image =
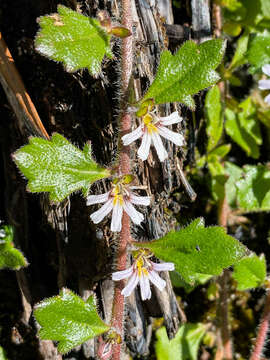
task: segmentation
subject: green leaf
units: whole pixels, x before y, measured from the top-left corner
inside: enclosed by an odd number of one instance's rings
[[[225,42],[220,39],[215,39],[204,42],[199,45],[192,41],[186,41],[174,56],[168,51],[164,51],[161,55],[160,62],[155,79],[148,90],[141,102],[153,98],[156,104],[160,104],[177,101],[183,103],[189,107],[194,109],[195,105],[192,96],[201,90],[215,84],[219,79],[219,75],[214,71],[221,62],[225,48]]]
[[[237,109],[239,112],[237,113],[226,107],[225,114],[226,120],[225,124],[225,128],[228,135],[246,152],[248,156],[256,159],[260,156],[259,150],[259,146],[262,142],[259,120],[257,118],[256,112],[256,108],[253,104],[250,97],[249,97],[239,105]]]
[[[174,339],[169,340],[164,326],[156,331],[157,341],[155,344],[156,355],[158,360],[197,360],[197,356],[200,343],[204,335],[206,330],[204,325],[199,323],[196,324],[188,323],[181,326],[176,334]]]
[[[189,225],[179,231],[169,233],[161,239],[150,242],[140,243],[136,243],[136,247],[146,248],[150,249],[157,257],[175,264],[175,269],[181,276],[185,282],[192,283],[196,280],[196,274],[199,273],[211,275],[219,275],[223,269],[233,265],[245,255],[246,249],[242,244],[232,237],[226,234],[224,228],[215,226],[205,228],[203,220],[200,218],[195,220]]]
[[[36,50],[53,60],[63,62],[67,71],[72,72],[82,68],[88,68],[92,75],[97,75],[101,69],[101,63],[104,56],[112,57],[110,46],[110,37],[100,26],[99,22],[95,19],[89,18],[62,5],[58,5],[58,13],[40,17],[39,22],[41,28],[37,35],[35,42]]]
[[[263,65],[270,63],[270,32],[265,32],[262,34],[258,33],[254,34],[251,35],[248,47],[247,57],[248,61],[252,66],[250,69],[250,72],[253,73],[258,70],[260,70]]]
[[[259,257],[255,254],[251,254],[251,255],[240,260],[240,262],[234,266],[233,278],[237,281],[237,290],[245,290],[258,287],[264,284],[266,276],[266,263],[264,255],[262,255]]]
[[[2,226],[0,229],[0,269],[7,268],[9,268],[15,270],[19,270],[20,268],[28,266],[28,264],[26,259],[20,251],[15,248],[14,249],[13,240],[14,235],[13,231],[13,228],[10,226]]]
[[[217,157],[219,159],[223,158],[230,152],[231,148],[231,144],[225,144],[218,147],[211,151],[208,155],[208,159],[212,157],[213,156]]]
[[[246,61],[246,57],[245,57],[247,50],[249,39],[249,34],[247,31],[238,39],[237,44],[236,50],[230,65],[229,68],[231,71],[237,67],[243,65]]]
[[[206,116],[207,120],[206,127],[206,132],[208,136],[208,140],[207,151],[210,152],[217,144],[222,134],[223,128],[223,118],[222,113],[221,100],[220,91],[218,86],[213,86],[208,92],[206,96],[205,102]]]
[[[99,166],[91,157],[91,147],[88,142],[82,151],[74,146],[60,134],[54,133],[50,141],[42,138],[33,137],[29,139],[29,144],[16,151],[14,155],[14,159],[17,165],[24,175],[28,180],[28,189],[32,192],[50,192],[50,200],[55,201],[61,201],[70,194],[75,191],[81,189],[86,194],[91,183],[102,178],[110,176],[109,171]]]
[[[238,205],[244,212],[270,211],[270,169],[266,166],[261,165],[255,166],[248,165],[243,168],[242,178],[236,182],[237,192],[237,197]]]
[[[86,302],[85,302],[71,291],[67,289],[63,289],[58,296],[52,297],[45,300],[35,306],[34,315],[41,327],[39,334],[41,339],[48,340],[59,341],[58,347],[59,353],[66,353],[76,346],[109,330],[111,328],[101,320],[98,314],[94,297],[90,296]]]
[[[225,185],[225,192],[227,201],[231,208],[237,208],[237,191],[236,182],[241,178],[243,173],[243,169],[237,166],[230,162],[226,162],[225,165],[225,173],[228,177],[228,179]]]
[[[225,184],[227,180],[227,176],[225,175],[225,171],[223,165],[216,159],[215,161],[209,162],[208,161],[208,166],[211,176],[211,187],[212,195],[215,201],[221,200],[224,199],[225,195]]]
[[[4,350],[0,345],[0,360],[8,360],[8,359]]]

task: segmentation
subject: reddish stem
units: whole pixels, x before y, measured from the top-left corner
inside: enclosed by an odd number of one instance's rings
[[[130,131],[131,125],[131,117],[127,110],[128,93],[132,70],[133,53],[132,36],[130,36],[122,40],[121,78],[121,83],[122,97],[120,123],[120,137]],[[120,235],[116,261],[117,265],[117,272],[126,269],[127,259],[127,245],[131,238],[130,231],[130,222],[128,216],[124,211],[122,221],[122,229]],[[113,303],[112,316],[112,327],[123,337],[124,303],[124,297],[120,294],[125,284],[123,280],[116,283]],[[120,152],[119,161],[119,175],[130,174],[130,160],[129,147],[121,146],[121,142],[119,141]],[[122,26],[130,30],[132,25],[131,4],[130,0],[122,0]],[[114,344],[112,358],[114,360],[120,360],[121,352],[121,344]]]
[[[265,303],[263,312],[261,322],[255,344],[255,346],[251,355],[250,360],[258,360],[262,359],[261,357],[264,345],[266,341],[269,328],[270,314],[270,291],[268,290],[267,289],[266,301]]]

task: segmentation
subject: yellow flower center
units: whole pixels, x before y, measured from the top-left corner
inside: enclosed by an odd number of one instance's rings
[[[113,206],[116,206],[118,202],[122,207],[123,203],[123,197],[120,186],[118,185],[112,190],[112,194],[114,195],[113,204]]]
[[[146,114],[143,118],[143,121],[146,126],[149,133],[152,134],[152,132],[158,132],[158,131],[157,127],[153,124],[153,118],[150,114]]]
[[[143,273],[146,276],[148,276],[148,271],[144,266],[143,268],[144,262],[144,261],[142,257],[140,257],[136,260],[136,264],[138,271],[138,276],[141,277]]]

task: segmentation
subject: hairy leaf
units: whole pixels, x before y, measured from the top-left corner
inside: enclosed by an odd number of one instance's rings
[[[109,171],[99,166],[91,157],[91,147],[88,142],[82,151],[74,146],[60,134],[54,133],[50,141],[41,138],[33,137],[29,139],[29,144],[16,151],[14,155],[14,159],[17,165],[24,175],[28,180],[28,189],[32,192],[49,192],[51,201],[60,201],[73,192],[80,189],[86,194],[91,183],[95,181],[110,175]]]
[[[260,165],[256,166],[246,165],[243,169],[242,179],[241,179],[236,182],[237,192],[237,199],[238,205],[244,212],[270,211],[270,169],[266,166]]]
[[[155,344],[156,355],[158,360],[196,360],[200,343],[204,335],[206,330],[204,325],[199,323],[196,324],[188,323],[181,326],[173,339],[169,340],[164,326],[156,331],[157,341]]]
[[[205,103],[206,115],[207,119],[206,128],[206,132],[208,136],[208,140],[207,151],[210,152],[217,144],[222,134],[223,128],[223,120],[220,95],[220,91],[218,86],[213,86],[208,92],[206,96]]]
[[[225,165],[225,173],[228,177],[228,179],[225,185],[225,192],[227,201],[231,208],[237,208],[237,191],[236,182],[241,178],[243,173],[243,169],[230,162],[226,162]]]
[[[142,100],[142,102],[148,99],[153,98],[156,104],[160,104],[177,101],[183,103],[189,107],[194,109],[195,105],[192,96],[201,90],[206,88],[216,83],[219,79],[218,74],[214,71],[221,62],[225,48],[225,42],[220,39],[215,39],[204,42],[199,45],[192,41],[188,41],[173,55],[168,51],[164,51],[161,55],[160,62],[155,79]]]
[[[101,320],[98,314],[94,297],[90,296],[86,302],[69,290],[67,289],[63,289],[58,296],[52,297],[45,300],[35,306],[34,315],[41,327],[39,334],[41,339],[48,340],[58,341],[58,349],[60,353],[66,353],[78,345],[109,330],[111,328]]]
[[[7,268],[15,270],[18,270],[23,267],[26,267],[28,264],[26,259],[20,251],[15,248],[14,249],[13,240],[13,228],[10,226],[2,226],[0,229],[0,269]]]
[[[101,69],[101,62],[104,56],[112,57],[110,46],[110,37],[100,26],[99,21],[87,17],[62,5],[58,5],[58,13],[43,16],[38,20],[41,28],[37,35],[35,42],[36,49],[43,55],[48,57],[53,60],[63,62],[67,71],[72,72],[82,68],[88,68],[92,75],[97,75]]]
[[[145,243],[136,243],[136,247],[148,248],[159,258],[165,261],[174,262],[176,270],[187,283],[194,283],[197,273],[212,275],[217,275],[221,273],[223,269],[228,267],[234,264],[242,258],[246,252],[246,248],[234,238],[226,234],[224,228],[215,226],[205,228],[201,218],[195,220],[185,228],[175,232],[170,232],[161,239]]]
[[[266,263],[264,255],[259,257],[255,254],[251,254],[251,255],[240,260],[240,262],[234,266],[234,270],[233,275],[234,279],[238,282],[237,289],[240,290],[245,290],[258,287],[264,284],[266,276]]]

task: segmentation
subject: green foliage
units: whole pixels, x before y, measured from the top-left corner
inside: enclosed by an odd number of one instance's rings
[[[208,136],[208,140],[207,151],[209,152],[217,145],[220,138],[222,134],[223,128],[223,120],[221,102],[220,95],[220,91],[218,86],[213,86],[208,92],[206,96],[205,103],[206,115],[207,121],[206,128],[206,132]]]
[[[215,39],[204,42],[199,45],[192,41],[186,41],[174,56],[168,51],[164,51],[161,55],[160,62],[155,79],[142,100],[142,102],[148,99],[153,98],[156,104],[160,104],[177,101],[183,103],[194,110],[195,105],[192,96],[201,90],[215,84],[219,79],[218,74],[214,71],[221,62],[225,48],[225,42],[220,39]]]
[[[224,186],[227,180],[224,169],[223,165],[217,159],[214,161],[212,161],[208,163],[208,167],[211,175],[211,189],[212,195],[215,201],[221,200],[224,199],[225,195],[225,190]]]
[[[101,167],[92,159],[91,152],[91,147],[89,143],[85,145],[83,151],[77,148],[70,143],[64,137],[59,134],[55,133],[49,141],[42,138],[33,137],[29,139],[29,144],[16,151],[13,157],[17,165],[24,175],[28,180],[28,189],[32,192],[50,192],[50,200],[55,201],[60,201],[73,192],[80,189],[86,194],[91,183],[102,178],[110,176],[109,171]]]
[[[246,165],[243,170],[242,178],[236,182],[237,192],[237,201],[239,206],[243,211],[247,212],[266,211],[270,211],[270,169],[266,166],[260,165],[256,166]]]
[[[232,60],[230,66],[229,65],[230,70],[232,70],[239,66],[244,64],[246,61],[246,54],[248,46],[249,38],[249,34],[250,33],[246,32],[238,39],[237,44],[237,46]]]
[[[110,46],[110,37],[100,26],[99,21],[84,16],[62,5],[58,5],[58,13],[52,14],[47,16],[43,16],[38,20],[41,28],[37,35],[35,42],[36,49],[43,55],[48,57],[53,60],[63,62],[67,71],[72,72],[82,68],[88,68],[92,75],[97,75],[101,69],[101,62],[104,56],[112,57]]]
[[[205,228],[203,220],[200,218],[195,220],[185,228],[175,232],[170,232],[161,239],[145,243],[136,243],[136,247],[149,248],[157,257],[174,263],[176,271],[180,274],[184,281],[192,284],[196,279],[196,274],[199,273],[211,275],[219,275],[223,269],[228,267],[234,264],[242,258],[246,252],[246,248],[234,238],[226,234],[224,228],[215,226]]]
[[[262,143],[262,139],[260,129],[260,124],[257,118],[256,108],[252,102],[250,96],[245,100],[239,104],[238,108],[234,111],[226,107],[225,114],[226,120],[225,124],[225,128],[228,135],[246,152],[248,156],[257,159],[260,155],[259,151],[259,147]],[[238,113],[234,112],[238,110]]]
[[[237,208],[237,192],[236,181],[240,179],[243,173],[243,169],[239,167],[232,163],[226,161],[225,166],[225,172],[228,177],[228,179],[225,185],[225,189],[226,197],[227,201],[231,208]]]
[[[266,263],[264,255],[259,257],[255,254],[251,254],[251,255],[240,260],[234,267],[233,277],[237,282],[237,290],[245,290],[258,287],[264,284],[266,276]]]
[[[192,284],[185,282],[180,275],[180,274],[175,271],[171,271],[169,274],[173,287],[175,287],[184,288],[187,293],[191,292],[193,290],[199,285],[205,284],[206,282],[212,278],[212,275],[205,274],[195,273],[193,275],[194,280]]]
[[[58,296],[52,297],[45,300],[35,306],[34,315],[36,319],[41,326],[39,333],[41,339],[48,340],[59,341],[58,348],[60,353],[66,353],[78,345],[109,330],[111,328],[101,320],[98,314],[94,297],[90,296],[86,302],[69,290],[67,289],[63,289]]]
[[[266,64],[270,63],[270,32],[266,31],[264,33],[260,34],[261,33],[251,34],[250,39],[248,47],[247,58],[248,62],[252,65],[249,72],[253,73],[258,70],[261,70],[261,67]]]
[[[196,360],[200,343],[206,331],[204,325],[199,323],[196,324],[188,323],[181,326],[173,339],[169,340],[164,326],[156,331],[157,341],[155,344],[156,355],[158,360]]]
[[[268,167],[263,165],[251,166],[253,165],[247,165],[241,168],[229,162],[226,162],[225,167],[225,171],[228,177],[225,188],[226,188],[226,197],[231,207],[236,208],[242,212],[246,212],[270,211],[270,171]]]
[[[13,228],[10,226],[2,226],[0,229],[0,269],[7,268],[15,270],[18,270],[23,267],[26,267],[28,264],[26,259],[20,251],[15,248],[14,249],[13,240],[14,235],[13,231]]]
[[[0,360],[8,360],[8,359],[4,350],[0,345]]]
[[[269,0],[238,0],[233,2],[233,6],[225,6],[224,11],[225,25],[229,23],[231,25],[243,27],[248,30],[253,32],[256,31],[262,31],[266,27],[270,25],[270,11]],[[227,1],[230,3],[232,1]]]

